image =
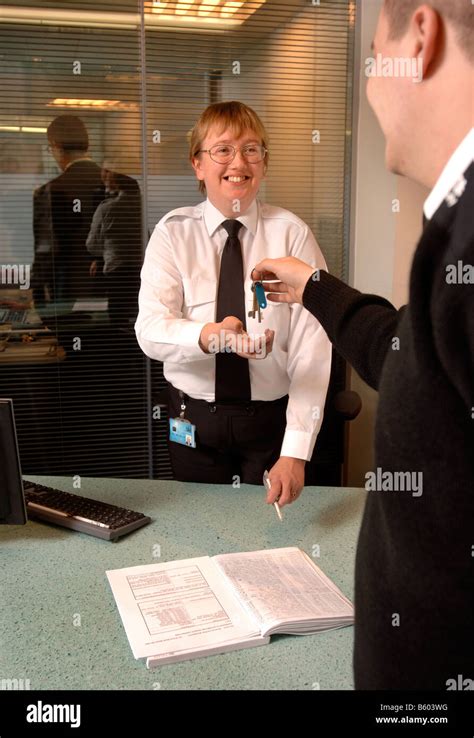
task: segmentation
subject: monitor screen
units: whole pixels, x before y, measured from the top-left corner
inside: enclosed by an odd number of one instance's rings
[[[8,399],[0,399],[0,524],[11,524],[18,525],[27,523],[27,517],[24,499],[22,479],[12,401]]]

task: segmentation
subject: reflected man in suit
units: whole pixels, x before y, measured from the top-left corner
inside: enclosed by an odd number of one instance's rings
[[[79,117],[72,115],[61,115],[54,119],[48,127],[47,134],[50,151],[63,173],[46,184],[41,196],[49,201],[50,214],[51,250],[51,270],[54,288],[53,295],[55,300],[73,300],[91,294],[91,282],[89,272],[91,258],[85,245],[95,210],[106,194],[101,177],[101,169],[89,156],[89,139],[86,127]]]

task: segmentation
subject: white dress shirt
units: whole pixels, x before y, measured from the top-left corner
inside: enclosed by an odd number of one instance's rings
[[[147,248],[141,275],[138,316],[135,327],[138,342],[146,356],[164,362],[164,375],[171,384],[193,398],[213,402],[215,398],[215,356],[203,352],[199,345],[200,334],[205,323],[215,322],[220,262],[227,234],[221,224],[227,218],[207,199],[199,205],[175,209],[162,218],[155,228]],[[273,351],[263,359],[249,360],[252,400],[274,400],[288,394],[287,424],[280,455],[309,460],[321,425],[331,366],[331,344],[319,322],[301,305],[268,302],[268,307],[262,310],[262,322],[246,317],[247,333],[260,336],[267,327],[275,331]],[[245,213],[237,218],[245,227],[238,232],[242,247],[246,312],[252,309],[251,270],[261,259],[294,256],[319,269],[328,269],[310,228],[292,212],[255,201]]]
[[[446,199],[448,206],[455,204],[463,192],[466,182],[463,174],[472,162],[474,153],[474,128],[472,128],[460,143],[449,159],[435,185],[424,203],[424,213],[427,219],[431,219],[442,203]]]

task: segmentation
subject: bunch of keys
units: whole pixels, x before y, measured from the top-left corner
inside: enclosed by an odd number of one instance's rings
[[[252,281],[251,287],[253,294],[253,302],[252,309],[248,313],[248,317],[255,319],[256,315],[260,324],[262,320],[261,310],[267,308],[267,302],[263,285],[260,280]],[[253,279],[252,275],[254,270],[252,270],[251,278]]]

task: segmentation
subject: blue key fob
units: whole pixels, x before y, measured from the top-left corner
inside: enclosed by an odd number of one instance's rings
[[[255,292],[257,299],[258,304],[261,309],[267,308],[267,302],[264,288],[262,283],[258,281],[254,283]]]

